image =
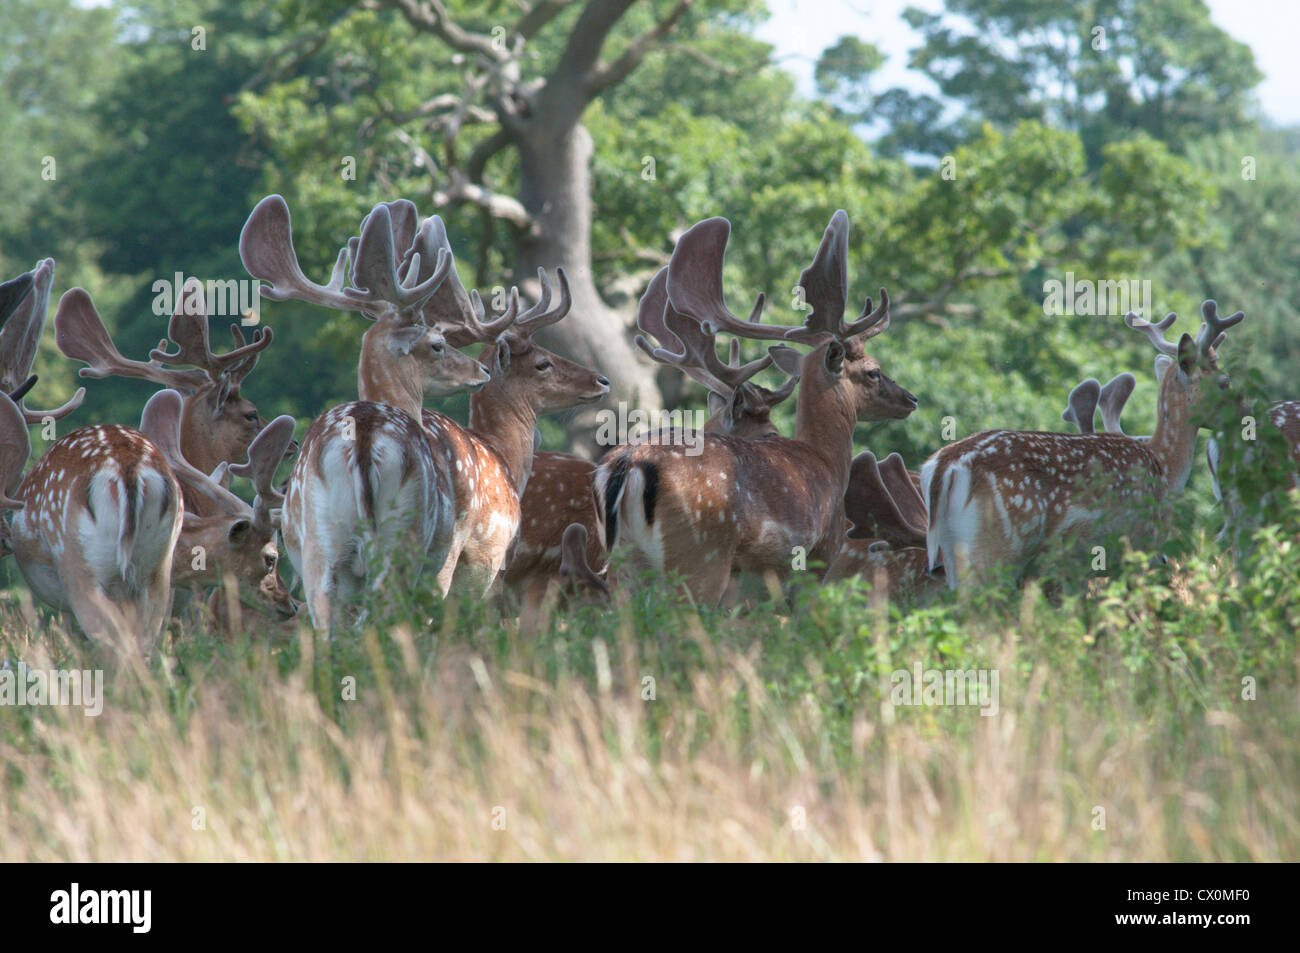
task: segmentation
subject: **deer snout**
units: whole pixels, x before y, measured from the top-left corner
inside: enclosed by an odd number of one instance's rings
[[[611,385],[609,380],[603,376],[598,376],[595,381],[599,388],[598,392],[583,398],[585,401],[594,402],[609,394]]]

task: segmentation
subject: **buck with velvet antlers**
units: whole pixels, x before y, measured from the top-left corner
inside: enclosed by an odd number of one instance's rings
[[[552,310],[550,286],[543,274],[543,299],[521,315],[517,291],[512,289],[505,313],[489,321],[478,292],[466,293],[457,276],[442,219],[434,215],[416,230],[416,207],[405,200],[377,205],[339,256],[329,285],[315,285],[301,273],[293,247],[288,208],[279,196],[269,196],[253,211],[241,236],[241,255],[249,273],[272,284],[261,292],[276,301],[292,297],[340,310],[357,310],[376,321],[363,338],[358,371],[359,401],[327,412],[309,430],[290,479],[285,516],[285,547],[302,578],[314,625],[327,632],[339,606],[364,583],[366,549],[390,554],[405,539],[437,569],[439,587],[445,596],[459,568],[483,592],[494,582],[518,530],[518,497],[528,479],[536,414],[599,398],[609,391],[605,379],[532,344],[531,334],[562,319],[571,304],[566,280],[560,272],[561,304]],[[471,399],[470,430],[441,415],[422,409],[423,398],[485,388]],[[481,364],[456,349],[474,343],[486,344]],[[343,287],[352,261],[351,287]]]
[[[505,584],[521,596],[521,618],[533,616],[550,586],[570,578],[585,578],[605,562],[605,551],[592,486],[596,465],[588,460],[558,452],[536,452],[533,472],[523,497],[519,541],[506,568]],[[770,355],[742,366],[739,359],[739,342],[732,339],[728,364],[717,358],[716,337],[695,320],[675,312],[666,315],[667,267],[654,275],[638,307],[636,345],[658,363],[676,367],[707,389],[710,415],[702,429],[704,433],[722,433],[747,439],[778,433],[770,418],[772,410],[791,395],[798,379],[791,377],[773,391],[753,382],[752,377],[774,364]],[[585,568],[576,568],[566,577],[564,560],[577,567],[573,526],[581,526]],[[647,434],[645,442],[674,443],[671,433]],[[663,347],[652,346],[644,335],[664,343]],[[669,330],[666,318],[677,331]]]
[[[1016,431],[985,431],[938,450],[922,467],[922,490],[930,511],[927,544],[931,568],[941,560],[950,587],[1004,564],[1021,570],[1046,539],[1115,522],[1141,498],[1181,493],[1190,475],[1198,430],[1203,424],[1197,405],[1211,383],[1226,389],[1230,381],[1218,369],[1217,352],[1228,330],[1245,318],[1241,311],[1222,319],[1213,300],[1203,303],[1203,324],[1196,338],[1184,333],[1175,343],[1162,336],[1177,318],[1173,315],[1154,325],[1130,313],[1124,318],[1128,326],[1145,334],[1157,349],[1156,372],[1160,382],[1156,430],[1147,440],[1115,433],[1066,434]],[[1097,485],[1097,476],[1106,474],[1105,487]]]
[[[78,372],[85,378],[123,377],[148,381],[182,394],[181,449],[187,462],[204,473],[212,473],[223,463],[244,459],[254,437],[266,426],[255,405],[242,395],[242,385],[273,338],[271,328],[260,328],[249,343],[237,324],[230,325],[236,348],[220,355],[211,350],[203,284],[193,277],[186,282],[168,326],[168,338],[176,347],[175,353],[165,350],[165,341],[151,352],[149,362],[125,359],[111,339],[90,296],[83,288],[73,288],[62,296],[55,319],[56,343],[65,356],[88,364]],[[186,502],[191,512],[204,512],[209,501],[186,491]]]
[[[679,315],[693,320],[709,334],[725,331],[738,337],[801,344],[812,349],[801,357],[788,348],[772,348],[770,357],[799,380],[794,440],[773,434],[752,439],[707,433],[699,455],[687,455],[683,446],[646,445],[621,447],[604,457],[593,481],[608,547],[623,541],[632,547],[638,564],[656,569],[681,568],[692,597],[705,602],[718,602],[734,569],[789,577],[800,549],[811,559],[830,560],[845,525],[843,498],[849,477],[853,431],[858,421],[906,418],[917,406],[916,398],[883,374],[877,361],[865,352],[864,342],[889,327],[888,297],[882,289],[879,308],[869,302],[857,320],[846,324],[848,216],[841,210],[833,216],[813,262],[799,278],[811,311],[802,328],[760,324],[764,297],[760,295],[748,320],[737,318],[726,308],[722,288],[723,263],[730,224],[719,217],[696,224],[680,238],[668,267],[664,323],[668,330],[690,328]]]

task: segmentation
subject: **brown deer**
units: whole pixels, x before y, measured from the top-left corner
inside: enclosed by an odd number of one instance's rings
[[[667,300],[667,268],[656,273],[638,304],[637,324],[642,333],[634,341],[654,361],[678,368],[707,389],[710,416],[702,428],[705,433],[728,433],[736,437],[752,438],[777,433],[769,417],[774,408],[791,395],[798,379],[790,376],[782,386],[772,391],[751,381],[754,376],[774,363],[770,354],[741,367],[739,360],[739,342],[732,340],[729,362],[723,365],[717,358],[716,336],[688,317],[672,312],[676,334],[664,323]],[[596,464],[565,452],[535,452],[532,473],[523,496],[519,540],[503,575],[506,587],[520,594],[523,616],[533,614],[550,586],[562,578],[562,562],[565,552],[564,535],[573,524],[583,526],[586,566],[604,568],[605,552],[591,484]],[[652,346],[644,335],[652,335],[662,346]],[[661,434],[654,437],[661,442],[671,442],[671,438]]]
[[[843,499],[849,477],[854,427],[859,420],[901,419],[915,410],[917,399],[883,374],[878,363],[864,351],[864,342],[888,328],[888,298],[883,291],[879,308],[866,307],[857,320],[846,324],[848,216],[841,210],[831,219],[813,263],[801,274],[800,283],[812,311],[802,328],[759,324],[764,299],[761,295],[747,321],[728,312],[722,293],[722,267],[730,225],[724,218],[709,219],[694,226],[679,239],[667,275],[668,308],[693,318],[711,332],[726,331],[738,337],[803,344],[813,349],[800,358],[796,372],[799,379],[794,440],[776,434],[750,440],[724,435],[706,435],[699,456],[688,456],[682,446],[644,445],[619,448],[602,459],[594,481],[608,547],[624,540],[636,554],[638,564],[656,569],[684,568],[688,591],[699,602],[717,603],[734,569],[788,577],[800,554],[828,561],[844,531]]]
[[[453,469],[457,510],[452,547],[438,579],[444,595],[454,583],[485,594],[498,578],[519,535],[522,517],[520,498],[526,493],[532,471],[537,417],[599,400],[609,393],[609,381],[599,373],[550,352],[535,342],[532,336],[564,318],[572,303],[565,271],[557,268],[560,302],[551,308],[551,288],[544,272],[539,270],[542,292],[538,303],[497,332],[467,320],[448,328],[448,339],[459,346],[482,341],[485,345],[480,357],[488,366],[492,382],[471,396],[468,429],[439,413],[425,410],[423,423]],[[435,237],[445,245],[445,233]]]
[[[458,509],[452,461],[434,450],[429,432],[421,423],[423,398],[483,387],[490,379],[486,368],[453,347],[436,325],[425,323],[423,309],[455,273],[451,256],[436,248],[436,257],[421,254],[413,242],[414,207],[410,202],[378,203],[362,223],[361,234],[340,251],[330,283],[319,286],[306,278],[297,262],[288,205],[276,194],[257,204],[241,232],[240,255],[249,274],[268,283],[260,293],[273,300],[295,298],[336,310],[359,311],[374,321],[363,337],[358,367],[359,400],[326,411],[308,429],[290,476],[282,521],[286,551],[301,578],[313,626],[329,633],[342,605],[366,584],[368,550],[385,560],[377,585],[400,547],[436,568],[442,567],[451,547]],[[396,257],[399,242],[406,252],[400,269]]]
[[[1126,508],[1141,497],[1179,494],[1190,476],[1197,433],[1202,424],[1196,405],[1210,381],[1225,389],[1230,381],[1218,370],[1217,351],[1228,330],[1245,318],[1241,312],[1220,319],[1214,301],[1206,301],[1202,307],[1203,323],[1197,338],[1185,333],[1174,343],[1162,336],[1174,316],[1154,325],[1129,312],[1125,323],[1147,335],[1160,353],[1156,363],[1160,384],[1156,431],[1145,441],[1116,434],[1066,434],[1018,431],[984,431],[945,447],[930,457],[922,467],[922,492],[929,505],[928,547],[931,569],[941,561],[950,587],[1003,563],[1022,569],[1044,540],[1121,518]],[[1109,477],[1104,492],[1089,482],[1103,471]]]

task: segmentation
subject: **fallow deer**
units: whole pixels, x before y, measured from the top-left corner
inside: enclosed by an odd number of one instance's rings
[[[32,271],[0,286],[0,392],[12,395],[20,389],[29,390],[32,384],[31,374],[44,328],[52,289],[55,264],[54,259],[43,259]],[[71,399],[60,407],[46,411],[26,409],[21,399],[16,401],[28,424],[42,423],[48,420],[60,420],[78,408],[84,400],[85,388],[79,388]]]
[[[1021,570],[1044,540],[1114,520],[1139,498],[1180,493],[1190,476],[1197,433],[1202,423],[1196,406],[1210,381],[1225,389],[1229,379],[1218,370],[1217,350],[1228,330],[1245,318],[1241,312],[1220,319],[1214,301],[1206,301],[1202,307],[1203,323],[1197,338],[1185,333],[1177,342],[1166,341],[1162,332],[1173,320],[1150,324],[1130,312],[1125,323],[1147,335],[1160,353],[1156,363],[1160,383],[1156,430],[1146,442],[1117,434],[1068,434],[1015,431],[984,431],[949,445],[930,457],[922,468],[922,487],[930,515],[926,541],[932,569],[941,558],[949,586],[1005,563]],[[1088,482],[1102,471],[1109,475],[1104,491]]]
[[[810,559],[828,560],[844,531],[843,499],[849,476],[854,426],[861,420],[901,419],[915,410],[917,399],[883,374],[863,343],[888,327],[888,297],[883,291],[879,308],[866,307],[857,320],[846,324],[848,216],[839,210],[830,222],[813,263],[801,274],[800,283],[812,311],[802,328],[759,324],[764,301],[761,294],[748,320],[738,319],[726,307],[722,291],[722,269],[730,223],[718,217],[696,224],[680,238],[670,262],[667,279],[667,309],[692,317],[710,332],[724,331],[743,338],[784,341],[811,346],[794,370],[799,379],[794,440],[776,434],[749,440],[723,435],[705,435],[701,454],[689,457],[682,446],[643,445],[620,448],[602,459],[594,481],[608,547],[626,540],[642,564],[655,569],[683,568],[687,588],[697,601],[717,603],[734,569],[789,577],[800,550]]]
[[[272,194],[256,205],[241,233],[240,254],[248,273],[268,283],[260,293],[273,300],[295,298],[336,310],[358,311],[375,321],[363,336],[358,368],[359,400],[333,408],[318,418],[308,430],[290,476],[282,523],[286,551],[301,578],[313,626],[329,633],[341,606],[366,583],[368,549],[388,563],[403,543],[416,560],[441,568],[451,547],[458,509],[451,461],[434,450],[421,418],[423,398],[483,387],[490,379],[486,368],[451,346],[442,332],[424,322],[422,309],[454,273],[453,259],[439,249],[435,260],[411,246],[414,208],[409,202],[379,203],[363,221],[361,234],[340,251],[330,282],[319,286],[306,278],[297,261],[288,206],[280,196]],[[409,247],[399,271],[396,242]]]
[[[181,448],[188,462],[202,472],[211,473],[224,462],[243,459],[254,437],[266,425],[254,404],[242,395],[241,386],[273,339],[271,328],[259,328],[251,342],[246,342],[237,324],[230,326],[237,347],[221,355],[211,351],[202,283],[192,278],[184,286],[168,326],[168,338],[177,346],[174,354],[161,347],[151,350],[149,362],[125,359],[114,344],[87,291],[75,287],[62,296],[55,318],[56,343],[65,356],[88,364],[78,371],[83,378],[123,377],[145,380],[180,393],[184,400],[181,421]],[[186,491],[186,504],[191,513],[206,512],[207,499]]]
[[[676,367],[706,388],[710,415],[702,429],[704,433],[727,433],[737,437],[752,438],[777,433],[770,417],[773,409],[792,394],[798,378],[792,377],[774,391],[754,383],[751,378],[774,363],[771,355],[740,366],[738,341],[733,340],[727,365],[717,359],[716,337],[690,318],[673,312],[676,334],[663,322],[667,300],[667,268],[656,273],[638,304],[637,324],[642,333],[634,341],[654,361]],[[523,497],[519,540],[506,568],[504,579],[506,586],[520,595],[523,616],[532,614],[553,582],[560,580],[564,549],[563,536],[572,524],[584,527],[585,560],[589,567],[604,567],[605,553],[592,487],[595,463],[570,454],[543,451],[535,453],[532,474]],[[671,442],[671,437],[661,433],[647,435],[651,441]],[[650,335],[662,345],[653,347],[644,335]]]
[[[249,478],[256,492],[252,506],[188,462],[182,451],[184,406],[181,394],[167,389],[154,394],[142,413],[140,431],[159,449],[183,489],[191,496],[207,500],[206,516],[186,510],[173,561],[172,589],[217,590],[209,601],[221,629],[230,634],[238,625],[238,613],[230,610],[242,604],[261,612],[265,609],[283,619],[293,616],[298,610],[278,572],[279,555],[275,539],[283,496],[273,487],[273,476],[292,440],[294,419],[286,415],[276,418],[259,432],[247,449],[248,462],[228,467],[232,475]]]

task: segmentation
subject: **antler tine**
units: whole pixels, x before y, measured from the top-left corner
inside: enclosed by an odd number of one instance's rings
[[[476,290],[469,292],[470,307],[464,318],[452,323],[438,325],[449,345],[458,348],[477,343],[493,342],[514,323],[519,310],[520,303],[517,288],[512,286],[506,310],[498,317],[489,321],[486,316],[486,307]]]
[[[1221,344],[1228,330],[1241,322],[1245,316],[1243,311],[1238,311],[1226,318],[1218,317],[1217,302],[1213,299],[1208,299],[1203,302],[1202,309],[1203,324],[1196,341],[1200,354],[1206,354],[1212,350],[1216,350]]]
[[[1093,378],[1087,378],[1072,389],[1068,397],[1067,408],[1060,414],[1063,420],[1073,424],[1081,434],[1093,434],[1095,429],[1094,418],[1101,390],[1100,382]]]
[[[262,199],[250,214],[241,231],[239,246],[241,260],[251,276],[270,283],[260,287],[260,294],[270,300],[281,301],[293,298],[336,310],[367,312],[375,306],[377,296],[344,287],[349,261],[349,251],[347,246],[340,250],[327,285],[319,285],[307,279],[300,267],[293,243],[290,213],[283,196],[273,194]]]
[[[21,409],[8,395],[0,394],[0,509],[23,509],[25,504],[13,497],[21,483],[23,472],[30,455],[30,436]],[[5,532],[4,524],[0,521],[0,537]]]
[[[772,365],[773,359],[769,353],[744,365],[725,364],[718,359],[716,351],[716,336],[695,320],[678,312],[669,304],[664,316],[665,323],[670,333],[683,344],[681,355],[669,355],[672,359],[665,362],[677,364],[706,386],[726,396],[754,376]],[[664,349],[655,349],[662,353]]]
[[[761,324],[760,320],[765,304],[765,295],[760,293],[748,319],[739,319],[727,309],[722,285],[725,251],[731,227],[727,218],[715,217],[700,222],[688,229],[678,240],[669,262],[667,281],[668,297],[675,309],[701,323],[712,333],[724,331],[746,338],[760,340],[784,340],[788,332],[801,330],[797,327]]]
[[[374,302],[384,302],[392,308],[399,319],[414,322],[423,305],[436,291],[447,275],[452,263],[449,255],[440,254],[432,274],[426,280],[417,282],[419,274],[418,250],[413,253],[407,277],[411,283],[407,284],[398,272],[393,223],[387,204],[381,203],[374,207],[363,223],[353,265],[353,283]]]
[[[209,382],[206,373],[196,370],[182,371],[164,367],[156,363],[125,359],[115,347],[88,293],[80,287],[74,287],[62,295],[54,318],[56,344],[62,353],[70,359],[82,361],[89,366],[79,369],[80,376],[99,379],[116,376],[148,380],[165,387],[192,392]]]
[[[441,216],[432,215],[422,223],[411,245],[404,254],[399,273],[409,281],[413,264],[418,281],[426,280],[442,254],[446,256],[448,267],[445,279],[425,303],[422,310],[422,320],[427,326],[440,328],[454,348],[490,339],[479,335],[490,333],[479,328],[478,319],[482,316],[460,280],[455,265],[455,257]],[[449,331],[462,325],[469,329],[459,337],[461,343],[455,343]]]
[[[256,335],[252,344],[243,344],[242,335],[236,334],[241,346],[218,356],[211,349],[207,314],[202,282],[195,278],[189,278],[185,283],[168,327],[168,337],[177,347],[177,352],[169,353],[162,344],[150,352],[151,361],[163,364],[188,364],[199,368],[213,381],[262,351],[271,343],[268,335]]]
[[[182,397],[176,390],[164,389],[153,395],[147,403],[141,415],[140,430],[161,452],[178,480],[193,491],[201,494],[221,506],[241,515],[252,517],[253,512],[246,502],[214,481],[187,461],[181,451],[180,436]]]
[[[1121,420],[1123,410],[1136,385],[1136,377],[1127,371],[1117,375],[1101,388],[1098,404],[1101,411],[1104,431],[1123,435]]]
[[[411,253],[419,219],[418,211],[414,203],[406,199],[399,199],[389,202],[378,203],[385,207],[389,213],[394,249],[405,260]]]
[[[253,336],[253,344],[261,343],[257,349],[247,348],[238,362],[231,361],[226,373],[232,385],[238,385],[257,366],[262,352],[273,341],[273,333],[270,327],[255,329]],[[231,324],[230,329],[235,342],[236,351],[245,348],[246,340],[238,324]],[[223,355],[222,360],[226,359],[230,355]]]
[[[524,336],[530,336],[544,328],[556,324],[568,314],[572,305],[572,297],[566,273],[562,266],[556,266],[556,272],[560,289],[560,301],[554,308],[550,308],[551,296],[551,288],[544,269],[538,268],[538,275],[542,290],[538,303],[520,315],[514,322],[513,329]]]
[[[1141,318],[1134,312],[1130,311],[1125,314],[1124,319],[1126,325],[1133,329],[1144,333],[1159,353],[1169,356],[1174,357],[1178,354],[1178,343],[1165,339],[1164,334],[1173,324],[1177,318],[1176,313],[1171,312],[1162,320],[1153,324]]]

